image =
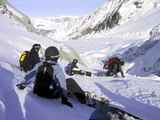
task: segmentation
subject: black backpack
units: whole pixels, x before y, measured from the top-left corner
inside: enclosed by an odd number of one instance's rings
[[[52,66],[52,64],[50,63],[44,62],[40,67],[39,65],[38,71],[36,75],[35,83],[34,85],[33,92],[38,95],[41,96],[45,96],[49,91],[50,93],[51,86],[53,90],[55,87],[53,83],[54,83],[53,78],[53,71],[54,73]]]

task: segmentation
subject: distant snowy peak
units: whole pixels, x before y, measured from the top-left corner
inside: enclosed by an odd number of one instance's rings
[[[10,19],[14,19],[14,21],[15,23],[20,25],[24,27],[24,29],[26,29],[31,32],[34,32],[35,30],[35,28],[33,26],[29,17],[17,9],[11,4],[7,1],[5,0],[1,0],[0,3],[0,13],[4,15],[9,17]],[[1,1],[3,1],[3,4],[1,4]]]
[[[114,24],[123,24],[129,21],[130,20],[136,20],[145,15],[145,13],[146,13],[153,9],[160,7],[160,0],[108,0],[103,6],[99,8],[94,12],[90,15],[87,16],[83,18],[81,22],[71,31],[70,36],[73,38],[81,37],[81,36],[94,32],[98,32],[100,31],[109,29],[115,26]],[[116,14],[117,13],[119,14]]]
[[[148,12],[159,7],[160,7],[160,0],[107,0],[104,5],[98,8],[92,13],[88,15],[80,17],[67,16],[57,17],[32,17],[31,20],[33,23],[35,28],[39,29],[39,32],[50,37],[58,40],[71,39],[76,39],[80,37],[84,36],[88,34],[94,34],[94,33],[108,30],[114,27],[115,26],[124,24],[128,22],[129,21],[135,21],[139,19],[144,16]]]
[[[81,18],[82,17],[74,16],[63,16],[59,17],[31,17],[31,20],[35,28],[39,30],[42,33],[46,32],[46,34],[45,35],[52,38],[60,40],[64,40],[66,35],[67,35],[68,31],[77,24],[78,24]]]
[[[126,22],[131,19],[135,19],[135,20],[146,14],[148,12],[153,9],[155,9],[159,7],[160,7],[160,0],[129,0],[121,7],[120,11],[119,11],[122,18],[121,19],[120,24],[122,24]]]
[[[68,25],[75,22],[79,19],[79,17],[73,16],[63,16],[59,17],[31,17],[31,19],[35,27],[39,29],[44,29],[49,30],[58,29],[57,26],[63,27],[64,29],[64,25],[68,24]]]

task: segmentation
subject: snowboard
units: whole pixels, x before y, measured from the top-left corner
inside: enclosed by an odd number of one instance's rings
[[[77,83],[74,79],[70,78],[68,78],[66,84],[67,82],[67,88],[69,95],[69,97],[76,99],[82,104],[84,104],[88,106],[96,109],[100,104],[103,104],[107,106],[107,109],[108,107],[110,111],[107,111],[114,115],[118,116],[119,119],[115,119],[118,120],[142,120],[141,118],[131,113],[130,113],[116,105],[110,104],[110,101],[107,99],[103,97],[99,96],[98,97],[95,93],[88,91],[84,91]]]
[[[92,75],[92,73],[88,71],[80,70],[74,70],[73,72],[74,76],[75,74],[88,76],[91,77]]]
[[[132,113],[130,113],[119,106],[111,104],[109,100],[103,97],[99,96],[92,92],[88,91],[84,91],[77,83],[73,78],[69,78],[66,80],[67,90],[68,95],[69,99],[73,100],[92,108],[97,109],[98,106],[102,104],[104,105],[102,106],[107,106],[108,111],[111,115],[113,117],[113,120],[142,120],[144,119],[142,119],[136,115],[135,115]],[[18,83],[17,88],[22,89],[29,86],[26,86],[22,84],[20,86]],[[117,118],[115,119],[114,118],[115,116]]]
[[[106,76],[107,72],[106,70],[94,69],[94,75],[98,77],[102,77]]]

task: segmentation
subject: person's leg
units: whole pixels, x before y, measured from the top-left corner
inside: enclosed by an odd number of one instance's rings
[[[124,75],[123,69],[122,71],[122,67],[123,66],[119,65],[119,72],[120,72],[122,77],[126,77]]]
[[[118,64],[113,64],[113,71],[112,69],[114,76],[115,74],[115,77],[119,76],[117,75],[118,71]]]
[[[112,76],[113,72],[113,65],[108,65],[108,70],[106,74],[108,76]]]
[[[63,90],[61,87],[62,86],[57,86],[54,92],[54,94],[60,96],[62,104],[64,104],[70,107],[73,107],[72,103],[69,102],[68,99]]]
[[[75,95],[75,96],[80,102],[84,104],[86,101],[85,97],[85,93],[76,82],[74,79],[70,78],[66,80],[67,88],[67,89],[69,93],[69,94],[73,95],[71,94]]]

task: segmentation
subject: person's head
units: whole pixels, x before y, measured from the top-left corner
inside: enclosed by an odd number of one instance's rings
[[[32,49],[33,49],[38,53],[41,48],[41,45],[39,44],[33,44]]]
[[[60,56],[59,50],[55,47],[53,46],[49,47],[48,47],[45,52],[45,56],[46,60],[49,60],[57,62]]]
[[[78,59],[73,59],[72,63],[77,64],[78,63]]]

